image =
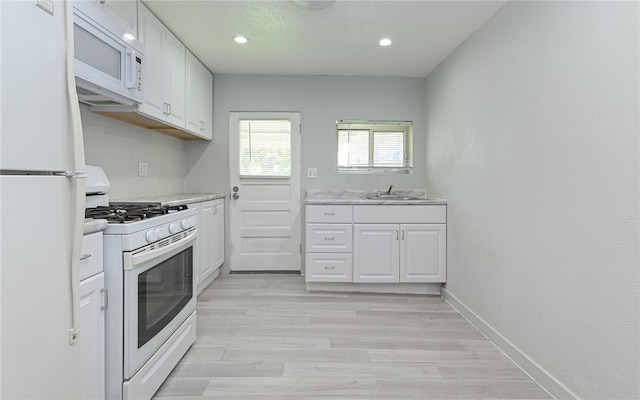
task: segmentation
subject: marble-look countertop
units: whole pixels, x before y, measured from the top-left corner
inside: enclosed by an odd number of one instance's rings
[[[85,218],[84,224],[83,235],[86,235],[104,230],[108,224],[107,220],[103,219],[97,219]]]
[[[136,198],[111,200],[113,202],[134,202],[141,203],[158,204],[164,206],[172,206],[181,205],[225,198],[226,194],[214,193],[186,193],[182,194],[162,195]]]
[[[304,203],[308,205],[446,205],[448,202],[444,199],[426,197],[426,190],[415,189],[409,190],[396,190],[392,191],[392,195],[398,195],[395,197],[384,197],[386,192],[382,191],[365,191],[343,190],[313,190],[309,189],[307,193]]]

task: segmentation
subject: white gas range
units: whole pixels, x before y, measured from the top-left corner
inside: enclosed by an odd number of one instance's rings
[[[196,284],[194,270],[194,248],[198,230],[196,211],[183,206],[169,207],[152,204],[109,204],[104,200],[100,200],[102,205],[85,209],[87,218],[107,219],[109,223],[104,233],[104,265],[106,286],[109,294],[109,307],[106,313],[106,399],[150,399],[194,341],[196,337]]]

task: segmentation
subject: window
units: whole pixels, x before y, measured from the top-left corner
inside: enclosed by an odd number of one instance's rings
[[[289,120],[240,120],[240,136],[239,140],[240,154],[240,176],[287,177],[291,176],[291,124]]]
[[[353,121],[339,120],[337,124],[338,148],[338,172],[383,173],[412,173],[412,153],[411,149],[412,135],[412,122],[380,121]]]

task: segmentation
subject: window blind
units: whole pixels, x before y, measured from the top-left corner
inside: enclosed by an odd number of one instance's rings
[[[286,177],[291,175],[291,125],[289,120],[240,120],[240,138],[239,142],[240,148],[240,176]]]
[[[400,121],[370,121],[354,120],[348,121],[342,120],[337,122],[338,140],[338,171],[349,172],[401,172],[410,173],[412,166],[411,151],[412,123]]]

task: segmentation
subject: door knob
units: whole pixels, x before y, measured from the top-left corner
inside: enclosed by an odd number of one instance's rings
[[[239,197],[238,193],[233,193],[232,198],[235,200],[237,200]]]

